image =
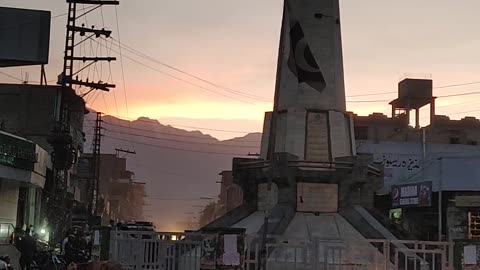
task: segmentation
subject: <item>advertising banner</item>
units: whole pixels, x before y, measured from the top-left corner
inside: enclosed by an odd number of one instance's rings
[[[432,182],[423,182],[419,183],[415,183],[399,185],[393,185],[391,191],[392,207],[396,208],[419,207],[426,207],[431,206],[432,198]]]

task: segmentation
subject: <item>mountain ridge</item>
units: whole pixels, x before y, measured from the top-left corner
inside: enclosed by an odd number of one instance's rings
[[[104,127],[102,141],[102,153],[115,153],[115,148],[121,148],[135,151],[136,155],[127,155],[127,168],[135,173],[137,181],[147,182],[147,202],[152,205],[146,214],[150,214],[160,230],[182,230],[176,227],[177,221],[184,221],[189,216],[184,213],[194,211],[193,205],[205,204],[209,201],[200,200],[200,197],[210,197],[215,199],[219,192],[219,186],[216,182],[220,180],[219,172],[227,170],[231,170],[233,157],[247,157],[249,153],[258,153],[260,149],[261,133],[248,133],[243,136],[225,140],[221,140],[197,130],[191,131],[160,123],[160,121],[146,117],[141,117],[131,121],[104,114],[102,125]],[[86,143],[85,152],[89,152],[89,145],[92,140],[93,132],[90,132],[95,122],[95,113],[89,113],[85,118]]]

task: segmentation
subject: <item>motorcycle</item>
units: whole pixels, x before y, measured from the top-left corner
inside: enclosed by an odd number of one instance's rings
[[[88,255],[86,251],[82,250],[78,250],[76,254],[74,262],[80,264],[89,262],[91,258],[90,255]]]
[[[66,269],[67,264],[66,263],[61,256],[60,256],[53,250],[49,250],[47,251],[43,251],[38,253],[35,258],[34,262],[36,267],[33,269],[46,270],[62,270]]]
[[[0,256],[0,270],[13,270],[13,269],[10,263],[11,261],[9,256],[7,255],[3,256]]]
[[[76,251],[69,252],[65,257],[66,264],[67,266],[71,264],[71,263],[80,264],[86,263],[90,262],[91,258],[91,256],[84,250],[74,250]]]

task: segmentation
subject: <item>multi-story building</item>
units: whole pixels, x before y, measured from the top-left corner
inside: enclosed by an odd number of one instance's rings
[[[218,218],[224,215],[237,207],[241,206],[243,202],[243,192],[240,186],[233,182],[233,174],[231,170],[220,172],[221,180],[217,183],[220,183],[220,192],[218,197],[218,201],[212,201],[207,205],[203,208],[198,222],[201,228]]]
[[[470,117],[465,117],[460,120],[451,120],[446,116],[435,115],[435,98],[432,94],[432,80],[406,79],[399,83],[399,97],[390,103],[392,107],[392,117],[376,113],[369,116],[353,116],[354,122],[357,154],[372,154],[375,161],[384,165],[384,183],[376,192],[376,208],[393,219],[406,231],[411,232],[416,239],[438,240],[441,232],[442,239],[452,240],[459,239],[480,239],[480,228],[476,221],[480,218],[480,173],[478,169],[480,162],[480,120]],[[420,127],[420,108],[430,104],[430,120],[428,126]],[[410,125],[410,110],[416,110],[414,127]]]
[[[100,158],[98,202],[97,212],[101,219],[103,225],[109,224],[110,220],[118,221],[143,220],[144,199],[146,195],[145,188],[145,183],[135,181],[135,176],[134,172],[127,170],[127,158],[121,158],[114,154],[101,154]],[[94,161],[91,153],[81,155],[79,162],[79,171],[77,179],[81,186],[79,193],[84,208],[88,207],[92,200],[92,185],[94,177],[93,166]]]
[[[233,176],[232,171],[223,171],[218,175],[221,175],[221,179],[220,183],[221,185],[220,189],[219,202],[218,200],[219,209],[217,215],[218,217],[230,211],[239,206],[243,203],[243,193],[240,186],[233,182]]]
[[[29,140],[52,156],[49,162],[54,159],[53,148],[49,140],[55,129],[57,122],[57,96],[63,88],[59,86],[16,84],[0,84],[0,126],[2,130]],[[54,230],[62,229],[68,226],[70,211],[73,205],[75,191],[76,184],[72,177],[75,173],[76,167],[74,163],[64,178],[55,180],[53,175],[46,177],[44,191],[40,194],[42,205],[42,213]],[[84,100],[75,94],[74,90],[66,91],[69,96],[69,128],[71,139],[71,147],[72,164],[83,151],[85,137],[83,131],[83,118],[86,113]]]

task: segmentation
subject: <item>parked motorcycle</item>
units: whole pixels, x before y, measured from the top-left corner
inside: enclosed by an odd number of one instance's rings
[[[82,250],[78,250],[74,259],[74,262],[80,264],[89,262],[91,259],[90,255],[88,255],[86,251]]]
[[[65,261],[67,266],[71,264],[72,263],[80,264],[87,263],[91,261],[91,257],[86,251],[82,250],[76,250],[69,253],[65,256]]]
[[[36,269],[43,270],[62,270],[66,269],[67,264],[66,263],[61,256],[60,256],[53,250],[50,250],[46,251],[42,251],[37,254],[34,261],[36,266]]]

